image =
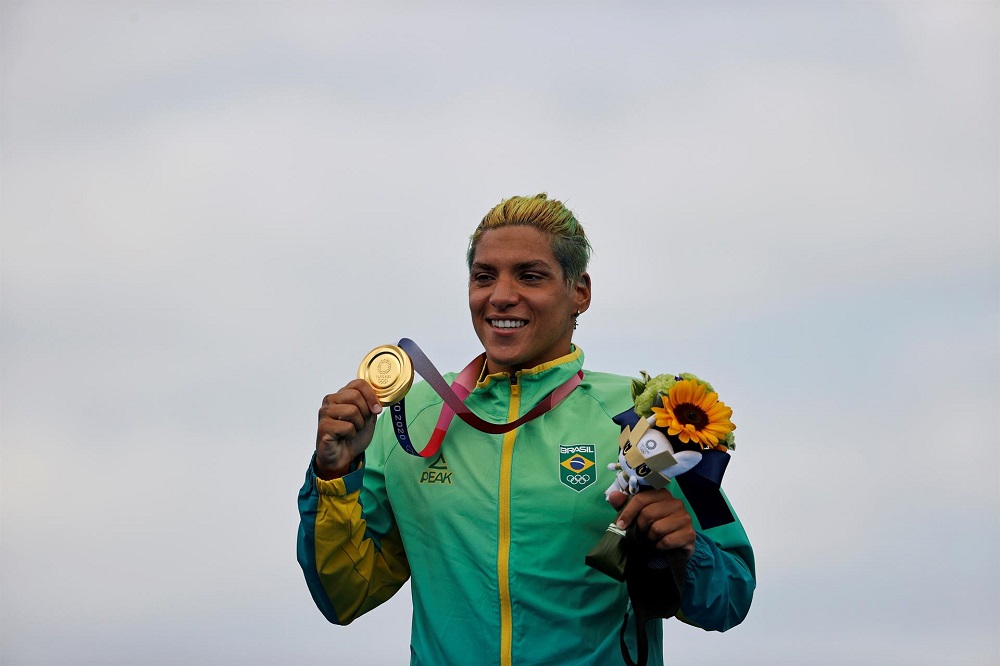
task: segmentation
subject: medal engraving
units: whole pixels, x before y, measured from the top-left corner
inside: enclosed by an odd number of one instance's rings
[[[399,402],[405,395],[412,385],[414,377],[414,371],[409,356],[399,347],[392,345],[382,345],[368,353],[359,367],[358,377],[368,382],[373,388],[382,405],[389,405]]]

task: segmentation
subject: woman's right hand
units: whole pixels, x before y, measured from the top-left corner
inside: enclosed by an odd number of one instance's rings
[[[318,477],[329,480],[346,474],[352,461],[366,449],[372,440],[377,415],[382,412],[382,407],[371,386],[364,379],[355,379],[339,391],[324,398],[319,414],[314,471]]]

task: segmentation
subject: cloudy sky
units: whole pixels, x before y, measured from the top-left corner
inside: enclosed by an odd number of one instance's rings
[[[671,621],[664,632],[671,664],[992,664],[1000,660],[1000,415],[1000,6],[992,1],[751,2],[77,2],[3,0],[0,6],[0,333],[2,340],[0,507],[0,663],[7,664],[407,664],[409,589],[348,628],[330,627],[314,607],[295,561],[296,495],[312,449],[319,400],[348,381],[371,346],[412,336],[441,369],[457,369],[479,352],[466,307],[465,244],[478,219],[503,197],[545,191],[573,208],[593,239],[594,302],[576,335],[592,369],[623,373],[693,371],[711,380],[735,411],[738,445],[725,484],[755,546],[760,584],[749,619],[727,634],[709,634]]]

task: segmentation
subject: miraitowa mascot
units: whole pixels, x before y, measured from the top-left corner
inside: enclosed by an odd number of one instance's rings
[[[623,430],[619,439],[620,453],[618,463],[609,465],[609,469],[619,470],[614,481],[605,492],[607,498],[614,490],[631,496],[644,487],[663,488],[672,479],[693,469],[701,463],[704,450],[726,452],[735,448],[733,433],[735,426],[731,421],[732,410],[720,401],[711,385],[692,374],[650,376],[642,371],[642,378],[632,381],[634,408],[614,418]]]
[[[657,417],[652,416],[638,422],[636,427],[623,432],[625,441],[620,444],[620,452],[618,462],[607,465],[610,470],[618,470],[615,480],[605,491],[605,497],[609,499],[612,492],[617,491],[630,496],[638,492],[641,488],[662,488],[673,478],[694,468],[702,459],[702,452],[693,450],[685,450],[675,451],[665,433],[655,427]]]
[[[720,491],[722,476],[729,460],[729,451],[735,448],[731,409],[721,402],[711,385],[691,374],[650,376],[643,371],[641,380],[633,380],[632,391],[635,407],[617,416],[613,419],[622,429],[618,461],[607,466],[619,472],[605,493],[607,499],[614,490],[630,496],[649,488],[660,489],[675,481],[680,485],[702,527],[706,528],[735,521]],[[678,613],[685,576],[686,559],[681,551],[658,551],[631,527],[626,532],[612,522],[602,538],[585,558],[588,565],[627,584],[630,603],[623,622],[620,645],[625,662],[630,666],[645,666],[648,657],[645,624],[649,618],[672,618]],[[630,611],[635,617],[637,660],[633,663],[625,638]]]

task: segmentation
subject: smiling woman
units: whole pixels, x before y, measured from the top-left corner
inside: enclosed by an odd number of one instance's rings
[[[513,373],[568,354],[577,317],[590,306],[590,277],[586,272],[591,248],[582,227],[571,211],[560,202],[540,194],[533,197],[513,197],[502,202],[489,211],[471,237],[467,258],[470,272],[469,287],[469,305],[475,330],[486,351],[488,371]]]
[[[626,500],[623,494],[605,501],[601,481],[612,481],[608,464],[617,460],[620,428],[612,419],[632,407],[630,378],[585,370],[583,351],[571,343],[577,317],[590,306],[589,243],[574,215],[559,202],[540,196],[509,198],[489,212],[470,239],[468,301],[474,328],[486,352],[473,362],[466,407],[493,420],[520,423],[503,434],[459,426],[446,430],[435,458],[398,454],[391,420],[375,418],[383,410],[372,386],[359,378],[323,400],[314,457],[300,494],[299,560],[316,604],[331,622],[344,625],[387,600],[413,575],[412,664],[463,664],[473,652],[490,664],[566,663],[569,649],[575,663],[597,666],[624,662],[618,639],[629,596],[622,584],[585,565],[585,556]],[[685,621],[705,629],[724,630],[741,622],[749,608],[755,584],[752,551],[740,522],[701,530],[683,494],[675,485],[636,495],[618,517],[649,541],[649,547],[673,552],[686,568],[687,580],[681,605]],[[428,441],[442,411],[441,398],[424,382],[417,382],[406,396],[405,429],[418,440]],[[650,664],[662,664],[662,626],[651,624],[640,654],[648,653]],[[629,621],[627,650],[636,652],[634,615]],[[552,409],[537,409],[556,391],[566,391]]]
[[[469,305],[475,330],[486,351],[489,374],[504,372],[509,373],[536,366],[569,353],[576,316],[588,309],[590,302],[590,277],[584,272],[573,281],[567,279],[553,252],[548,235],[530,226],[513,226],[490,230],[481,235],[473,258],[469,282]]]

